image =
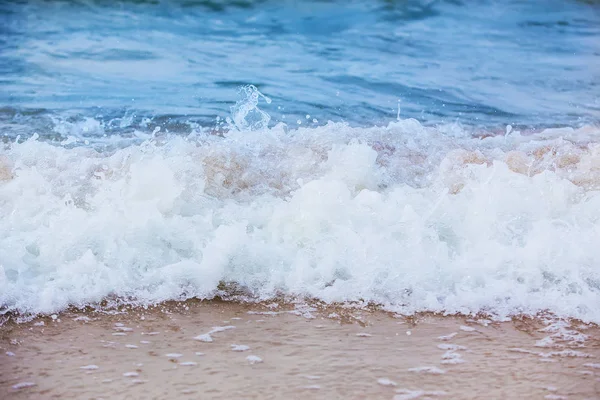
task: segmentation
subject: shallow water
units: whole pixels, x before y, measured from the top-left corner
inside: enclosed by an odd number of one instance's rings
[[[116,298],[144,305],[171,299],[212,298],[225,283],[255,299],[269,299],[282,294],[334,302],[370,301],[397,312],[488,313],[496,317],[544,312],[600,323],[600,255],[596,238],[600,237],[600,138],[599,115],[600,6],[594,2],[419,2],[411,1],[347,2],[68,2],[50,1],[0,5],[0,131],[4,139],[0,152],[0,310],[24,313],[48,313]]]
[[[292,398],[328,399],[472,399],[487,398],[592,399],[600,394],[600,345],[598,328],[576,322],[518,319],[498,324],[482,318],[450,317],[420,315],[407,319],[382,313],[333,307],[317,310],[311,307],[292,307],[271,303],[267,306],[212,302],[185,302],[146,309],[137,309],[118,313],[66,312],[54,317],[39,318],[26,324],[5,326],[0,332],[0,393],[5,399],[126,397],[135,398],[230,398],[261,399]],[[214,330],[211,342],[197,340],[198,336]]]

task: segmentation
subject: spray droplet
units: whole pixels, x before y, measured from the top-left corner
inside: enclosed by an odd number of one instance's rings
[[[242,98],[241,100],[237,101],[235,105],[231,107],[232,118],[236,128],[241,131],[248,131],[265,129],[268,125],[271,118],[269,114],[263,111],[258,108],[258,102],[261,97],[265,100],[267,104],[271,104],[271,99],[264,95],[253,85],[248,85],[240,88],[239,92]]]

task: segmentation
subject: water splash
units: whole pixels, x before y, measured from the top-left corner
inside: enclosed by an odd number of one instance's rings
[[[280,295],[309,297],[328,302],[363,301],[381,304],[393,312],[488,313],[500,317],[549,311],[558,316],[600,323],[600,255],[595,238],[600,237],[600,151],[598,127],[553,129],[525,135],[511,134],[506,138],[501,130],[474,136],[458,127],[428,127],[410,119],[365,129],[332,123],[289,130],[280,125],[254,134],[236,131],[226,135],[168,135],[111,151],[98,152],[85,146],[58,146],[33,138],[0,146],[0,315],[9,311],[52,314],[72,305],[81,307],[117,297],[141,305],[192,297],[213,298],[223,283],[231,283],[260,300]]]
[[[271,99],[263,94],[253,85],[241,86],[238,92],[242,98],[237,101],[235,105],[231,107],[231,111],[233,123],[236,128],[241,131],[251,131],[262,130],[267,128],[271,118],[269,114],[258,108],[258,103],[261,97],[264,99],[267,104],[271,104]]]

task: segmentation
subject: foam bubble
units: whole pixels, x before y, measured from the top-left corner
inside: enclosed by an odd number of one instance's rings
[[[406,400],[415,399],[424,396],[429,396],[427,397],[436,396],[445,396],[447,393],[443,391],[431,391],[419,390],[401,389],[397,389],[395,392],[400,394],[395,395],[393,399],[396,400]]]
[[[444,341],[450,340],[451,339],[458,334],[456,333],[458,332],[454,332],[452,333],[447,335],[439,336],[438,339]]]
[[[213,327],[212,330],[205,334],[202,334],[195,337],[192,339],[204,342],[213,342],[212,334],[229,330],[235,328],[235,326],[220,326],[216,327]]]
[[[443,354],[441,358],[442,358],[441,364],[458,364],[463,363],[465,362],[461,355],[458,353],[449,350]]]
[[[193,338],[193,339],[204,342],[213,342],[213,340],[210,334],[202,334]]]
[[[434,366],[425,366],[421,367],[409,368],[408,370],[412,372],[422,373],[439,374],[444,374],[446,371]]]
[[[261,363],[263,362],[262,358],[259,357],[254,355],[250,355],[246,357],[246,360],[251,364]]]
[[[12,387],[14,390],[18,390],[31,387],[36,386],[36,384],[37,383],[25,381],[27,382],[20,382],[12,386]]]

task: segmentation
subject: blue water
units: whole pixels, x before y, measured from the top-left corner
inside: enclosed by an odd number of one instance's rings
[[[487,128],[508,125],[528,127],[579,126],[600,121],[600,3],[596,1],[553,0],[541,1],[279,1],[81,1],[25,1],[0,4],[0,128],[4,137],[37,133],[44,137],[60,137],[59,122],[93,118],[104,125],[103,134],[119,135],[135,129],[153,129],[157,125],[173,132],[188,132],[191,125],[214,126],[231,114],[231,106],[239,99],[237,91],[241,85],[253,84],[273,101],[259,106],[271,116],[270,126],[282,121],[290,126],[322,125],[328,121],[344,121],[355,126],[370,126],[395,120],[399,109],[401,118],[415,118],[424,124],[456,123]]]

